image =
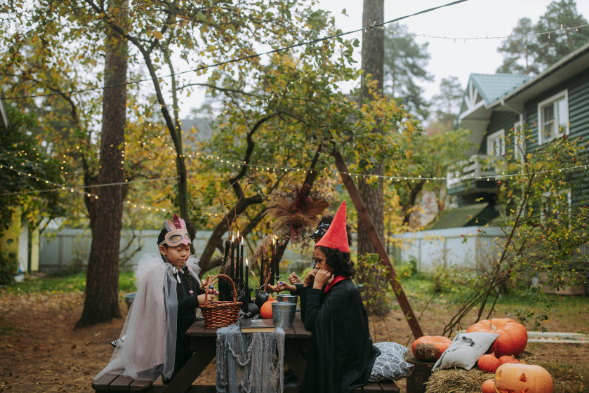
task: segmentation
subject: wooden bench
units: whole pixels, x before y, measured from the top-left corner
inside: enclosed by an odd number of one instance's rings
[[[134,380],[130,377],[112,374],[105,374],[92,383],[92,387],[96,392],[111,391],[118,391],[135,392],[148,391],[152,386],[152,382],[144,380]]]
[[[162,385],[153,385],[150,381],[140,380],[134,380],[129,377],[109,374],[101,377],[92,384],[92,388],[97,392],[113,391],[123,392],[163,393],[167,387]],[[385,381],[377,383],[370,383],[365,386],[354,389],[354,393],[365,392],[386,392],[397,393],[401,391],[393,381]],[[193,385],[186,391],[192,393],[216,393],[215,385]],[[297,386],[285,386],[284,393],[298,393],[302,391],[302,387],[299,385]]]

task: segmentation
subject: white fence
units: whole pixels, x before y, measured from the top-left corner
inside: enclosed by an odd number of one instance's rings
[[[479,272],[489,271],[493,261],[497,259],[496,252],[492,250],[497,238],[506,238],[500,229],[495,228],[463,227],[458,228],[424,231],[393,236],[400,241],[395,250],[395,257],[396,263],[410,261],[413,257],[417,262],[417,270],[421,272],[433,272],[437,266],[455,267],[462,270],[475,270]]]
[[[58,273],[66,271],[79,271],[85,269],[89,258],[91,242],[91,231],[87,229],[65,229],[58,231],[50,232],[41,236],[39,255],[39,271],[49,273]],[[121,259],[131,257],[122,268],[129,268],[137,263],[144,253],[158,253],[157,240],[160,230],[132,231],[128,230],[121,233],[120,250],[127,249],[121,253]],[[292,250],[288,249],[285,253],[283,260],[289,269],[309,265],[311,261],[311,251],[302,252],[296,248]],[[194,242],[194,246],[198,258],[212,233],[208,231],[197,231]],[[133,252],[141,245],[141,250],[132,256]]]

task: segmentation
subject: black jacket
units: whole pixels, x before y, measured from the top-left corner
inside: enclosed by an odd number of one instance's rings
[[[322,290],[297,286],[297,291],[300,295],[301,303],[301,315],[306,329],[312,332],[313,336],[309,341],[306,357],[307,363],[304,384],[304,393],[350,393],[357,387],[367,385],[374,363],[380,352],[377,348],[372,345],[367,315],[358,289],[350,278],[337,283],[326,293]]]

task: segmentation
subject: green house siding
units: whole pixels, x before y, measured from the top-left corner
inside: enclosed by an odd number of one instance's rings
[[[539,147],[538,134],[539,129],[538,120],[538,104],[544,100],[567,89],[568,91],[568,99],[570,130],[570,138],[578,139],[580,136],[585,141],[589,140],[589,70],[586,71],[571,78],[556,88],[549,90],[525,104],[525,123],[528,124],[527,130],[531,130],[532,141],[528,141],[527,152],[533,152]],[[578,170],[573,173],[571,181],[569,183],[573,185],[571,189],[572,202],[573,206],[583,205],[589,202],[589,171]],[[585,148],[581,153],[582,155],[581,162],[585,163],[589,163],[589,149]]]
[[[510,131],[514,126],[515,123],[519,121],[519,115],[513,112],[495,111],[491,114],[491,118],[486,130],[486,135],[482,142],[480,147],[479,154],[487,155],[487,137],[492,134],[503,129],[505,132],[506,137],[510,137]],[[506,149],[513,148],[513,143],[506,143]]]

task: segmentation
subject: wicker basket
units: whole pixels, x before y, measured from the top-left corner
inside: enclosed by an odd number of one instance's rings
[[[225,327],[237,323],[239,316],[239,312],[242,306],[243,302],[237,302],[237,292],[234,283],[228,275],[220,274],[213,278],[215,279],[222,277],[230,281],[233,287],[234,301],[207,301],[208,293],[208,288],[205,289],[205,304],[199,308],[201,308],[205,324],[205,328],[213,328],[213,329]]]

